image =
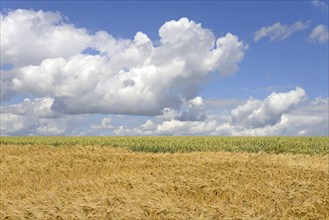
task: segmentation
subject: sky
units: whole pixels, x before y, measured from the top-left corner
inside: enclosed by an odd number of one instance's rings
[[[0,132],[1,136],[60,135],[76,136],[83,135],[212,135],[235,136],[328,136],[328,103],[328,1],[309,1],[1,1],[1,87]]]

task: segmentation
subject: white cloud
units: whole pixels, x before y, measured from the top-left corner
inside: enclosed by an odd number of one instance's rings
[[[4,80],[4,76],[3,78],[1,72],[0,73],[0,80],[1,78],[0,87],[0,100],[9,100],[11,96],[15,95],[14,94],[12,88],[12,83],[10,81],[6,80]]]
[[[246,103],[236,107],[227,115],[223,114],[209,117],[204,121],[182,121],[177,118],[159,118],[162,120],[148,120],[144,125],[134,128],[121,126],[115,130],[115,134],[122,135],[214,135],[257,136],[280,135],[328,135],[328,110],[329,98],[319,98],[312,100],[307,100],[305,92],[301,87],[296,89],[285,93],[272,93],[263,100],[258,100],[250,98]]]
[[[174,119],[180,116],[180,114],[177,110],[168,108],[164,108],[162,112],[162,115],[158,116],[158,118],[162,120],[166,120],[166,121]]]
[[[0,111],[2,114],[5,113],[12,113],[12,114],[24,116],[25,115],[33,115],[39,118],[58,118],[62,116],[56,112],[52,111],[51,108],[52,105],[54,100],[53,99],[48,97],[43,97],[45,98],[37,98],[33,100],[27,99],[29,98],[25,99],[22,103],[11,105],[4,105],[0,107]]]
[[[2,112],[1,116],[0,131],[1,135],[78,135],[82,134],[87,135],[103,134],[114,135],[248,135],[254,135],[258,136],[269,135],[328,135],[329,130],[328,126],[329,98],[318,98],[311,100],[306,98],[306,94],[302,88],[295,88],[297,89],[284,93],[272,93],[263,100],[250,98],[230,111],[219,112],[214,115],[209,115],[203,120],[183,120],[181,115],[185,114],[166,108],[163,112],[164,115],[147,119],[145,123],[140,125],[128,125],[129,117],[126,120],[128,124],[122,124],[119,126],[114,123],[112,118],[104,117],[98,125],[93,124],[90,120],[85,120],[91,117],[87,115],[75,116],[64,116],[61,118],[51,118],[52,114],[49,114],[49,104],[41,105],[46,100],[25,100],[19,104],[10,106],[12,113]],[[206,107],[206,104],[200,96],[191,100],[185,102],[186,108],[198,106]],[[39,103],[39,108],[37,105],[33,110],[31,103]],[[44,111],[40,111],[41,106],[47,106]],[[8,110],[6,106],[4,109]]]
[[[195,97],[196,98],[190,100],[189,103],[190,101],[190,106],[196,106],[201,107],[199,106],[204,106],[204,103],[202,97],[199,96]]]
[[[67,24],[59,13],[24,10],[19,10],[3,15],[2,24],[7,27],[4,31],[4,49],[0,52],[7,56],[6,61],[20,67],[10,71],[10,77],[2,79],[4,98],[14,93],[21,94],[31,94],[38,97],[50,97],[54,99],[52,110],[62,114],[86,114],[90,113],[144,115],[160,115],[165,108],[178,110],[184,101],[197,97],[199,89],[199,84],[205,80],[205,76],[212,72],[218,72],[223,75],[232,75],[238,70],[237,64],[243,59],[247,46],[234,35],[229,33],[217,39],[211,31],[186,18],[166,22],[159,30],[160,44],[155,47],[147,35],[141,32],[137,32],[133,40],[127,39],[117,39],[104,31],[100,31],[94,34],[88,34],[86,30],[76,28],[71,24]],[[32,40],[33,44],[28,44],[30,48],[23,48],[24,44],[15,44],[14,38],[18,41],[21,38]],[[100,55],[81,54],[80,52],[88,47],[99,51]],[[18,28],[23,25],[27,36]],[[78,46],[73,42],[82,42]],[[25,51],[33,51],[32,55]],[[54,49],[52,45],[57,45]]]
[[[1,112],[0,117],[0,134],[5,136],[10,135],[65,135],[78,135],[85,129],[81,125],[85,122],[87,117],[86,115],[72,116],[63,116],[60,118],[46,118],[40,117],[36,111],[31,114],[25,114],[25,115],[18,113],[19,114],[5,113]]]
[[[0,132],[1,136],[4,135],[14,135],[12,134],[19,135],[25,135],[29,134],[30,130],[34,128],[37,125],[35,121],[30,119],[29,117],[25,117],[25,116],[8,113],[1,113],[0,116],[0,122],[1,120],[0,127]]]
[[[67,23],[58,12],[45,12],[41,10],[37,11],[19,9],[14,11],[10,11],[5,14],[1,14],[1,64],[9,63],[15,66],[37,65],[46,58],[54,58],[59,57],[68,58],[71,56],[83,51],[91,42],[91,38],[85,29],[76,28],[71,24]]]
[[[299,21],[298,21],[293,24],[289,26],[289,25],[282,24],[278,22],[270,26],[264,27],[254,33],[254,41],[257,42],[263,38],[268,37],[270,38],[270,41],[277,41],[286,39],[294,33],[305,29],[309,27],[310,25],[310,21],[303,22]]]
[[[56,125],[49,124],[47,125],[42,125],[35,128],[35,134],[40,135],[52,135],[50,136],[57,135],[65,135],[66,130],[65,128],[56,126]]]
[[[179,120],[182,121],[203,121],[207,118],[206,117],[204,106],[204,103],[202,97],[198,96],[193,99],[189,100],[188,101],[187,103],[188,109],[189,110],[182,112],[182,114],[176,118]]]
[[[161,124],[157,126],[156,134],[175,135],[206,135],[213,131],[216,127],[216,121],[205,122],[191,121],[184,121],[172,120],[170,121],[165,121]]]
[[[323,43],[328,42],[329,38],[329,32],[327,27],[323,25],[317,25],[312,31],[309,36],[309,40],[312,42]]]
[[[204,61],[203,66],[205,68],[209,71],[213,71],[216,68],[221,75],[224,76],[231,75],[238,70],[237,62],[238,64],[242,60],[244,55],[244,51],[250,48],[242,43],[244,42],[238,40],[238,37],[230,33],[229,33],[222,37],[217,39],[216,44],[216,49],[213,49]]]
[[[62,115],[50,109],[54,100],[48,97],[43,98],[36,98],[32,100],[27,98],[22,101],[21,103],[9,105],[1,105],[0,110],[0,134],[3,135],[74,135],[78,134],[79,126],[76,129],[75,126],[81,123],[86,119],[87,115],[78,115],[70,116]]]
[[[247,103],[236,108],[231,111],[232,119],[232,123],[235,124],[241,125],[248,128],[252,128],[263,127],[267,125],[273,125],[277,123],[283,114],[290,111],[293,107],[302,102],[305,96],[305,91],[299,87],[287,93],[273,93],[263,100],[264,101],[250,98]]]
[[[322,136],[326,136],[329,134],[329,130],[328,126],[329,122],[328,115],[328,99],[322,99],[323,101],[316,104],[310,102],[303,106],[301,106],[281,115],[277,123],[272,125],[266,125],[262,127],[254,128],[248,128],[241,126],[232,126],[230,123],[230,127],[227,129],[231,135],[245,135],[262,136],[291,135],[289,136],[297,135]],[[219,129],[223,127],[220,126]]]
[[[328,6],[325,2],[325,1],[316,0],[312,0],[311,2],[313,6],[320,8],[322,10],[326,11],[328,10]]]
[[[273,93],[263,100],[252,99],[244,100],[208,101],[199,96],[199,85],[206,81],[206,76],[213,72],[217,72],[223,76],[232,75],[238,70],[238,65],[248,48],[238,37],[230,33],[216,39],[212,31],[193,21],[184,18],[167,22],[159,28],[160,43],[153,43],[145,33],[137,32],[133,39],[119,39],[104,31],[89,33],[86,29],[76,27],[58,13],[28,10],[16,10],[1,15],[1,64],[13,64],[14,68],[7,71],[1,71],[1,99],[10,99],[16,94],[20,96],[38,97],[33,99],[26,99],[21,103],[1,106],[0,131],[1,135],[57,135],[102,134],[106,132],[119,135],[273,135],[325,135],[328,130],[328,99],[307,100],[305,91],[301,88],[285,93]],[[272,26],[263,28],[255,34],[255,42],[267,36],[272,40],[283,40],[293,33],[308,27],[310,22],[297,22],[290,26],[277,23]],[[105,114],[138,115],[157,116],[140,125],[133,126],[124,124],[117,126],[113,117],[104,117],[99,124],[84,120],[98,113]],[[322,29],[318,28],[310,38],[322,43]],[[219,104],[221,113],[212,110],[212,115],[206,115],[209,102],[214,110]],[[87,48],[97,51],[96,55],[81,53]]]
[[[30,120],[35,120],[36,125],[32,128],[30,133],[34,135],[59,135],[70,136],[79,135],[87,130],[87,126],[84,124],[86,120],[87,118],[88,120],[88,115],[73,115],[63,116],[60,118],[36,118],[32,116],[30,116]]]
[[[110,118],[105,118],[107,117],[103,118],[100,125],[91,125],[91,129],[97,129],[95,130],[102,129],[112,129],[114,126],[111,125],[112,119]]]

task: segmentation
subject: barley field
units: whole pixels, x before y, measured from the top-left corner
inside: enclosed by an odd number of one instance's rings
[[[329,219],[329,137],[176,137],[1,137],[0,180],[1,197],[0,206],[0,219]]]

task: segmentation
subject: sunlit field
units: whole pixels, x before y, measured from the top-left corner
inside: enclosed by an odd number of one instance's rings
[[[329,137],[323,137],[1,137],[1,171],[0,175],[1,201],[0,205],[1,219],[212,219],[329,219]]]
[[[71,147],[76,146],[89,146],[116,147],[125,148],[130,151],[136,152],[173,153],[183,152],[208,151],[214,152],[219,151],[257,153],[255,152],[278,153],[307,154],[311,155],[316,154],[329,154],[329,137],[232,137],[198,136],[183,137],[161,136],[162,137],[153,136],[149,137],[137,136],[135,137],[1,137],[0,140],[1,145],[15,145],[26,146],[33,145],[52,146],[56,147],[63,146]]]

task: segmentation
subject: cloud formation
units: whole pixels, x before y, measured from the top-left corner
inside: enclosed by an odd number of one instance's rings
[[[329,38],[329,32],[327,27],[321,24],[321,25],[316,26],[312,31],[309,36],[309,39],[311,42],[322,43],[320,44],[328,42]]]
[[[91,125],[91,129],[97,130],[102,129],[110,129],[114,127],[114,126],[111,125],[112,120],[110,119],[112,118],[105,118],[107,117],[103,118],[100,125]]]
[[[205,114],[204,109],[207,102],[200,97],[195,98],[184,103],[184,107],[187,111],[179,112],[168,108],[164,109],[162,115],[148,119],[144,122],[129,126],[129,122],[121,123],[113,122],[113,116],[107,116],[101,119],[99,124],[95,124],[95,121],[85,120],[90,116],[86,115],[75,115],[58,117],[54,116],[48,104],[53,100],[47,99],[25,100],[20,104],[1,107],[1,118],[0,131],[1,135],[97,135],[101,134],[112,135],[229,135],[253,135],[257,136],[274,135],[320,135],[324,136],[328,135],[328,114],[329,98],[321,98],[311,99],[307,98],[306,93],[302,88],[297,87],[297,89],[282,93],[272,93],[262,100],[260,99],[249,98],[229,111],[223,111],[203,117],[195,117],[201,114]],[[197,113],[191,110],[199,106]],[[31,103],[39,103],[34,105]]]
[[[267,125],[272,125],[277,124],[283,114],[288,112],[295,106],[301,102],[305,96],[305,91],[301,88],[295,88],[297,89],[286,93],[273,93],[263,100],[258,100],[252,98],[248,100],[246,104],[239,106],[231,111],[232,121],[232,125],[241,125],[248,128],[254,128],[263,127]]]
[[[291,25],[282,24],[279,22],[277,22],[270,26],[264,27],[254,33],[254,42],[257,42],[263,38],[268,37],[269,37],[271,42],[283,40],[289,37],[294,33],[305,29],[309,27],[311,22],[309,21],[304,22],[298,21]]]
[[[212,72],[217,72],[224,76],[234,74],[238,69],[237,65],[242,60],[247,47],[238,37],[230,33],[216,39],[212,31],[204,28],[200,24],[185,18],[169,21],[159,28],[160,45],[155,46],[146,34],[138,31],[133,39],[117,39],[104,31],[99,31],[93,34],[88,33],[85,29],[77,28],[70,24],[58,13],[27,10],[16,10],[2,16],[3,31],[1,39],[4,43],[1,52],[4,56],[4,63],[14,64],[15,69],[2,72],[2,97],[6,98],[15,93],[30,94],[37,97],[50,97],[54,99],[51,109],[60,114],[93,114],[98,113],[107,114],[160,115],[164,108],[179,109],[183,102],[197,97],[200,83],[205,81],[205,76]],[[98,51],[99,55],[82,54],[88,48]]]
[[[57,12],[53,12],[49,11],[45,12],[41,10],[37,11],[18,9],[1,15],[1,64],[11,64],[15,67],[20,67],[30,65],[39,65],[41,61],[47,58],[54,58],[59,57],[68,58],[84,50],[90,44],[92,39],[85,29],[73,27],[74,25],[67,23],[63,17]]]
[[[35,116],[39,118],[58,118],[62,116],[56,112],[54,112],[51,108],[52,105],[54,100],[53,99],[48,97],[43,97],[45,98],[37,98],[33,100],[26,98],[22,103],[10,105],[2,105],[0,108],[1,114],[8,113],[24,116],[25,115],[31,115]]]
[[[206,117],[204,106],[204,103],[202,97],[198,96],[188,101],[188,110],[184,112],[179,116],[177,118],[178,120],[183,121],[203,121],[207,118]]]
[[[159,29],[159,41],[153,42],[144,32],[137,32],[132,39],[120,39],[103,30],[92,33],[83,28],[79,28],[70,23],[59,13],[18,9],[1,14],[1,64],[12,64],[13,68],[9,70],[1,70],[1,99],[6,100],[16,97],[30,97],[17,104],[8,104],[0,106],[0,135],[92,135],[99,134],[124,135],[328,135],[328,99],[320,98],[313,100],[308,99],[304,90],[299,87],[286,93],[272,93],[263,100],[251,98],[246,100],[229,99],[219,100],[211,100],[199,96],[199,86],[206,81],[209,74],[214,72],[223,76],[229,76],[235,74],[248,46],[235,35],[228,33],[216,38],[214,32],[187,18],[165,22]],[[307,28],[310,22],[297,22],[290,26],[278,23],[261,29],[255,35],[255,42],[267,36],[272,40],[283,40],[295,32]],[[156,116],[135,124],[117,124],[112,114],[129,115]],[[311,32],[310,39],[321,43],[328,40],[328,30],[320,25]],[[95,120],[91,120],[94,114],[105,114],[97,125]],[[210,104],[212,109],[210,114],[207,108]]]
[[[144,125],[134,128],[121,127],[114,129],[114,133],[118,135],[211,135],[231,135],[238,136],[243,135],[250,136],[285,135],[320,135],[324,136],[328,135],[328,110],[329,98],[317,98],[313,100],[307,99],[305,91],[301,88],[297,87],[296,89],[285,93],[272,93],[263,100],[251,98],[245,102],[245,104],[240,105],[233,109],[227,114],[213,115],[202,121],[193,121],[191,120],[183,121],[176,117],[164,117],[159,121],[153,120],[148,120]]]

